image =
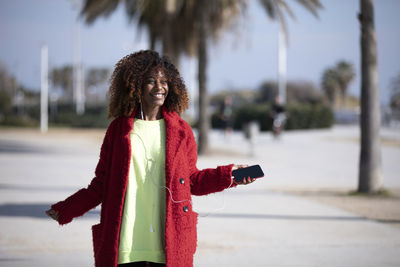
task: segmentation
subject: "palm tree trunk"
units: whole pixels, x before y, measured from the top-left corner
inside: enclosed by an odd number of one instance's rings
[[[377,61],[377,57],[376,38],[374,26],[374,8],[373,0],[360,0],[361,14],[358,16],[361,24],[361,73],[362,77],[361,82],[361,119],[360,123],[361,133],[361,146],[359,168],[359,178],[358,191],[363,192],[370,193],[379,191],[382,183],[380,140],[379,130],[380,126],[380,110],[378,86]]]
[[[342,109],[346,109],[346,90],[347,89],[343,88],[341,90],[341,103]]]
[[[150,45],[150,49],[154,51],[155,51],[156,38],[155,37],[153,34],[149,33],[150,35],[149,39]]]
[[[165,55],[169,57],[169,58],[175,66],[179,69],[180,69],[180,59],[179,54],[174,47],[173,40],[172,42],[171,38],[166,37],[164,38],[163,39],[163,55]]]
[[[168,56],[174,65],[179,69],[180,67],[179,53],[176,48],[174,42],[172,38],[172,31],[175,29],[171,29],[170,23],[169,20],[171,18],[167,18],[165,22],[163,33],[162,42],[163,54]]]
[[[199,29],[198,50],[198,75],[199,97],[199,109],[198,132],[198,153],[203,154],[207,152],[208,148],[208,136],[209,124],[207,108],[208,106],[208,99],[206,86],[207,78],[206,76],[207,62],[206,28],[205,13],[200,9],[199,14],[199,24],[198,31]]]

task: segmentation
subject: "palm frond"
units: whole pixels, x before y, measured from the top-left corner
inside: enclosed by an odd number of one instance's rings
[[[304,7],[316,17],[318,18],[318,9],[323,8],[322,4],[318,1],[320,0],[296,0]]]
[[[119,0],[86,0],[80,13],[80,17],[84,17],[86,23],[89,24],[93,23],[97,18],[101,16],[108,17],[118,6],[120,2]]]
[[[283,32],[287,35],[287,27],[286,16],[290,16],[293,19],[295,19],[295,15],[290,7],[285,0],[260,0],[260,3],[270,18],[279,22],[282,28]],[[321,3],[317,0],[297,0],[297,2],[311,12],[314,16],[318,17],[318,9],[322,7]]]

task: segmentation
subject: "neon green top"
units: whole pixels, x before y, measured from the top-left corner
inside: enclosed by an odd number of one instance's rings
[[[165,263],[165,254],[164,250],[165,238],[165,188],[161,187],[165,185],[165,123],[163,119],[154,121],[148,121],[135,119],[133,129],[130,136],[132,151],[132,156],[129,171],[129,177],[125,199],[121,225],[118,256],[118,264],[140,261],[145,261],[159,263]]]

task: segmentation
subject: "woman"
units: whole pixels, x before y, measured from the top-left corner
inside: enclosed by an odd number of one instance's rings
[[[196,166],[197,156],[195,140],[190,126],[179,116],[188,106],[187,90],[177,68],[165,57],[160,57],[157,52],[147,50],[128,55],[118,62],[111,78],[109,116],[114,118],[107,129],[101,149],[100,158],[95,171],[95,176],[87,188],[82,189],[66,199],[53,205],[46,213],[61,225],[71,222],[73,218],[80,216],[102,203],[100,224],[92,226],[95,266],[169,266],[192,266],[197,239],[196,227],[198,214],[192,210],[191,195],[203,195],[224,190],[237,184],[232,179],[232,170],[243,167],[236,165],[219,166],[215,169],[198,170]],[[241,182],[244,184],[254,182],[250,178]]]

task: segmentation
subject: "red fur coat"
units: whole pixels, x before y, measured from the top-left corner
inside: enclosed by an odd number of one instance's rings
[[[80,216],[102,203],[100,223],[92,226],[95,266],[100,267],[117,267],[117,261],[120,229],[131,156],[131,149],[129,133],[133,127],[134,116],[131,117],[121,117],[112,121],[107,129],[101,149],[100,158],[95,171],[95,176],[87,188],[83,188],[65,200],[52,205],[52,209],[59,212],[59,224],[63,225],[71,222],[73,218]],[[192,130],[189,125],[174,112],[170,112],[163,108],[162,110],[166,128],[166,151],[165,172],[166,186],[172,190],[173,198],[177,200],[191,199],[191,195],[203,195],[224,190],[231,184],[231,170],[233,165],[220,166],[215,169],[198,170],[196,166],[197,156],[196,145]],[[166,256],[166,265],[171,267],[182,266],[193,266],[193,255],[196,249],[197,237],[197,213],[192,210],[191,202],[187,201],[179,203],[173,203],[168,192],[166,192],[165,250]]]

